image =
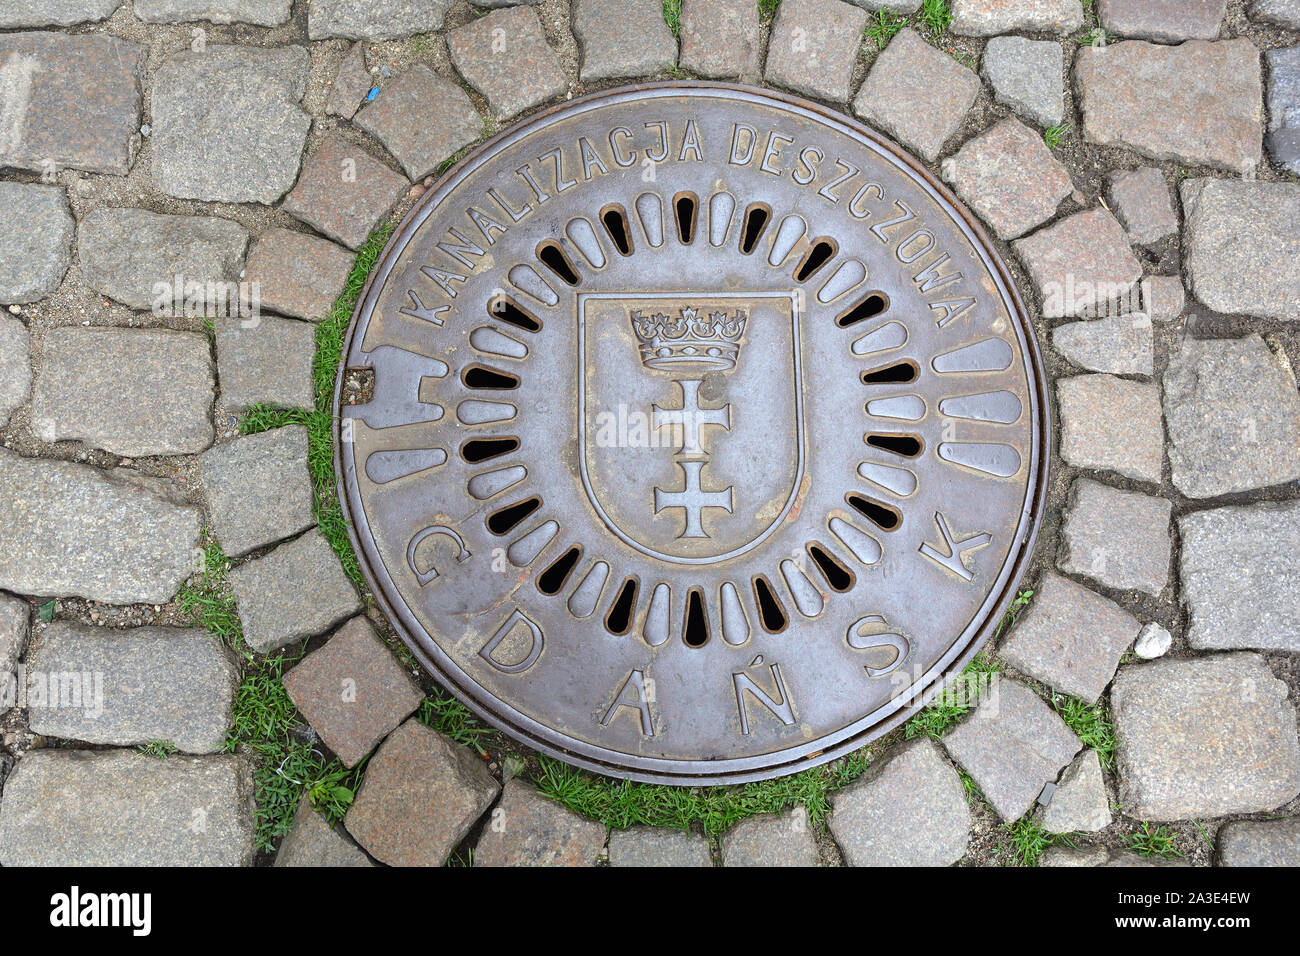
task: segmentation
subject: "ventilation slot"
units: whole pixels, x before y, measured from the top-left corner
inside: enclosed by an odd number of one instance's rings
[[[600,218],[616,249],[621,255],[626,256],[631,255],[632,249],[629,226],[626,211],[620,206],[614,205],[605,208],[601,213]]]
[[[882,367],[863,373],[861,377],[863,383],[868,385],[879,384],[900,384],[914,382],[918,376],[918,366],[909,360]]]
[[[758,608],[760,620],[764,629],[772,634],[782,631],[787,625],[787,617],[773,590],[768,582],[762,575],[754,577],[753,584],[755,600]]]
[[[701,592],[698,588],[693,588],[689,593],[687,602],[683,636],[684,642],[691,647],[700,647],[707,643],[709,635],[707,617]]]
[[[888,300],[882,292],[871,292],[839,316],[836,321],[840,327],[848,327],[856,323],[880,314],[886,311],[888,307]]]
[[[581,548],[574,546],[559,557],[538,577],[536,582],[538,590],[547,595],[553,595],[562,589],[566,580],[572,572],[581,555]]]
[[[872,500],[855,494],[849,494],[845,498],[852,507],[883,530],[888,531],[894,530],[901,524],[901,515],[894,509]]]
[[[919,455],[922,449],[922,442],[915,436],[899,434],[868,434],[865,439],[868,445],[906,457],[913,458]]]
[[[511,298],[503,294],[499,294],[491,299],[488,304],[488,314],[492,317],[523,330],[531,332],[538,332],[542,327],[540,322],[532,315],[521,307]]]
[[[808,545],[808,552],[830,587],[837,592],[846,592],[852,589],[854,582],[854,577],[850,571],[831,554],[816,543]]]
[[[795,272],[795,280],[802,282],[811,278],[834,257],[838,250],[833,240],[827,239],[817,239]]]
[[[558,244],[553,242],[545,242],[538,246],[537,255],[540,261],[563,281],[571,286],[577,285],[580,280],[578,273],[567,256]]]
[[[745,212],[741,233],[740,250],[743,254],[749,254],[753,252],[771,218],[771,210],[763,204],[752,204]]]
[[[462,370],[462,381],[466,388],[484,390],[506,390],[518,388],[520,382],[519,378],[511,374],[498,371],[482,365],[474,365]]]
[[[688,193],[678,194],[674,201],[674,209],[679,239],[684,245],[693,243],[697,220],[698,200],[694,194]]]
[[[638,587],[637,582],[634,578],[628,578],[622,586],[607,615],[605,622],[606,629],[612,634],[619,635],[626,634],[631,625],[635,611]]]
[[[486,521],[488,529],[496,535],[504,535],[508,533],[521,522],[540,507],[541,499],[535,496],[498,510],[489,515]]]
[[[477,463],[511,453],[520,447],[520,442],[515,438],[496,438],[492,439],[477,439],[466,442],[461,448],[460,453],[463,459],[470,463]]]

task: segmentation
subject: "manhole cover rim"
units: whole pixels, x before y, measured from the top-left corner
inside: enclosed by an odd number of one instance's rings
[[[689,786],[740,783],[783,776],[831,762],[896,729],[934,698],[948,679],[960,673],[993,635],[1015,596],[1034,555],[1046,503],[1052,447],[1050,388],[1041,350],[1015,279],[985,229],[940,180],[900,147],[852,117],[788,93],[719,81],[654,81],[593,92],[530,115],[474,148],[429,189],[396,227],[373,266],[359,296],[342,343],[334,393],[333,418],[336,487],[351,543],[364,577],[384,615],[423,668],[487,724],[542,753],[595,772],[642,782]],[[661,96],[665,91],[717,90],[748,102],[770,102],[807,115],[869,145],[928,189],[980,256],[1011,316],[1029,382],[1029,411],[1036,428],[1030,444],[1022,517],[998,576],[975,613],[978,626],[967,625],[937,662],[903,694],[835,731],[802,745],[746,757],[689,760],[626,755],[626,763],[610,760],[611,750],[576,739],[534,719],[487,691],[449,657],[404,604],[395,607],[387,592],[402,596],[371,543],[362,541],[357,527],[367,527],[358,484],[348,482],[345,469],[355,470],[355,463],[345,462],[340,405],[344,376],[360,317],[369,313],[390,272],[413,235],[466,176],[501,149],[544,124],[593,107]]]

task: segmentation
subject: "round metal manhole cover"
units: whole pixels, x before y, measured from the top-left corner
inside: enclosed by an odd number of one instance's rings
[[[339,479],[364,571],[391,620],[425,667],[488,720],[534,747],[606,773],[670,783],[732,782],[792,772],[843,753],[894,727],[972,656],[1006,606],[1031,550],[1044,493],[1048,438],[1042,363],[1008,272],[973,219],[919,166],[863,127],[804,101],[718,85],[655,85],[600,93],[538,116],[489,142],[427,195],[394,235],[363,296],[344,351],[344,368],[373,370],[370,401],[340,408]]]

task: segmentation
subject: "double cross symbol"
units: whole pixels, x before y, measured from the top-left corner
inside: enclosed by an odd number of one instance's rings
[[[702,485],[702,472],[709,459],[701,444],[701,431],[706,426],[716,426],[729,430],[731,421],[731,405],[727,404],[717,408],[705,408],[700,405],[698,394],[702,380],[677,380],[682,393],[682,406],[677,409],[666,409],[657,404],[652,405],[652,425],[654,429],[676,426],[681,428],[682,444],[677,455],[697,457],[675,461],[684,473],[683,488],[675,492],[656,487],[654,491],[654,509],[656,515],[668,508],[682,508],[685,515],[685,529],[679,538],[700,538],[709,537],[702,524],[703,511],[707,508],[721,509],[731,514],[733,507],[733,490],[731,486],[715,491],[705,490]]]

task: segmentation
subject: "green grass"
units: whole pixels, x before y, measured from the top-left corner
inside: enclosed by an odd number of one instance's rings
[[[1142,856],[1153,857],[1157,856],[1166,858],[1183,856],[1174,845],[1175,836],[1163,825],[1154,827],[1144,822],[1137,831],[1126,837],[1126,845],[1132,851]]]
[[[1110,770],[1115,762],[1116,737],[1110,715],[1106,706],[1100,703],[1090,704],[1080,699],[1053,693],[1051,704],[1066,724],[1080,739],[1085,746],[1096,751],[1103,769]]]
[[[573,811],[617,829],[645,825],[685,830],[697,822],[711,835],[720,834],[740,820],[756,814],[775,813],[804,806],[809,826],[822,827],[829,812],[829,795],[855,781],[866,771],[870,757],[863,749],[831,765],[814,768],[787,777],[741,785],[694,788],[658,786],[598,777],[548,757],[540,757],[541,773],[536,783],[540,791]]]
[[[240,422],[241,432],[248,435],[291,424],[307,427],[309,441],[308,464],[314,491],[313,512],[321,533],[332,546],[348,576],[360,587],[362,579],[358,563],[349,541],[346,523],[335,490],[333,459],[333,394],[344,338],[355,306],[367,278],[395,226],[390,224],[375,231],[361,248],[342,293],[317,327],[313,377],[315,409],[283,409],[262,405],[248,409]]]
[[[349,771],[337,760],[328,761],[312,747],[305,725],[280,681],[285,668],[302,656],[301,647],[293,658],[282,652],[264,657],[255,654],[243,641],[242,628],[227,579],[230,563],[217,543],[209,541],[203,552],[201,565],[178,593],[178,606],[196,625],[217,634],[237,652],[242,664],[242,677],[233,705],[233,722],[226,739],[225,751],[253,754],[256,797],[256,843],[260,850],[270,851],[289,828],[301,795],[306,792],[313,805],[335,823],[349,807],[361,768]],[[156,741],[139,749],[154,756],[166,756]]]
[[[169,741],[161,740],[154,740],[147,743],[139,745],[136,748],[139,753],[158,759],[165,759],[178,752],[178,748]]]
[[[256,820],[258,848],[267,852],[288,831],[303,792],[332,824],[340,820],[350,805],[363,768],[347,769],[337,759],[328,761],[315,748],[281,680],[284,670],[302,656],[301,648],[291,657],[282,651],[259,659],[245,651],[245,671],[234,702],[234,723],[227,736],[225,750],[252,753],[256,758],[254,776],[257,795]]]
[[[331,823],[339,821],[350,805],[364,765],[348,770],[337,760],[326,760],[316,747],[280,680],[285,668],[301,657],[302,647],[293,658],[282,652],[263,657],[248,650],[226,577],[230,564],[216,543],[206,545],[201,566],[178,595],[179,606],[195,623],[224,638],[243,658],[243,675],[234,706],[234,724],[226,740],[226,748],[256,755],[257,846],[268,852],[288,830],[303,792]],[[353,310],[369,274],[393,230],[392,224],[377,229],[362,246],[340,296],[318,325],[312,374],[316,406],[310,410],[255,406],[247,410],[239,423],[242,434],[252,434],[292,424],[306,426],[309,444],[308,465],[313,487],[313,512],[322,535],[330,542],[348,576],[360,587],[362,579],[335,490],[333,460],[333,392],[344,339]]]
[[[949,7],[948,0],[923,0],[922,6],[917,14],[917,22],[933,39],[941,36],[949,27],[953,18]]]
[[[1029,817],[1024,817],[1012,823],[1002,825],[1007,834],[1007,852],[1013,862],[1022,866],[1032,867],[1037,866],[1044,851],[1054,844],[1056,837]]]
[[[758,0],[758,4],[760,15],[763,20],[770,20],[775,14],[780,4],[781,0]]]
[[[220,546],[205,529],[206,544],[202,552],[201,565],[180,590],[176,598],[179,609],[191,618],[196,625],[217,635],[236,650],[242,650],[242,629],[226,577],[231,565]]]
[[[959,677],[951,682],[927,705],[906,722],[904,733],[905,738],[910,739],[921,736],[940,738],[959,723],[979,701],[989,679],[1000,670],[1000,665],[983,651],[968,664]]]
[[[994,674],[1000,671],[1001,665],[992,658],[990,651],[1030,602],[1034,592],[1030,589],[1023,589],[1015,597],[1001,619],[987,648],[976,655],[963,671],[961,675],[924,708],[907,721],[904,732],[905,738],[910,739],[923,735],[938,739],[959,723],[979,701],[981,694]]]
[[[1081,46],[1104,46],[1108,41],[1108,36],[1105,30],[1100,27],[1095,27],[1075,40]]]
[[[890,40],[907,25],[907,19],[887,9],[880,9],[868,20],[868,24],[862,33],[865,37],[874,41],[878,50],[883,50]]]
[[[681,26],[680,21],[682,0],[663,0],[662,6],[664,18],[667,24],[675,36],[679,36]]]
[[[415,716],[419,721],[460,744],[474,749],[483,757],[486,753],[479,740],[493,732],[491,728],[480,723],[471,710],[458,700],[447,694],[437,694],[424,698]]]
[[[1063,123],[1047,128],[1044,132],[1044,141],[1048,148],[1053,149],[1057,148],[1062,142],[1069,129],[1069,125]]]
[[[983,794],[975,780],[964,770],[958,767],[957,770],[968,803],[987,802]]]

